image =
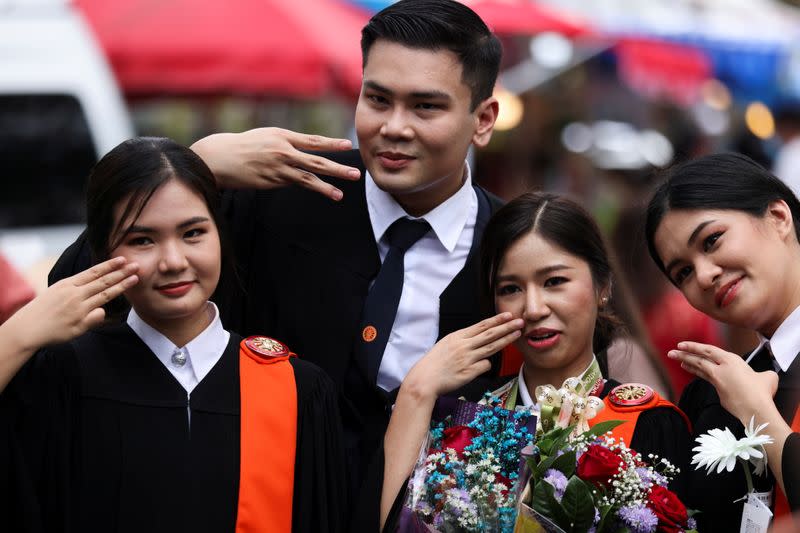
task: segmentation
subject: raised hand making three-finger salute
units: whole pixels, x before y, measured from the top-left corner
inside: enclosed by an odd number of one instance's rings
[[[0,391],[2,391],[15,374],[39,348],[52,344],[69,341],[101,323],[105,317],[104,305],[117,297],[138,282],[137,272],[138,265],[121,257],[115,257],[78,274],[50,286],[0,326]]]

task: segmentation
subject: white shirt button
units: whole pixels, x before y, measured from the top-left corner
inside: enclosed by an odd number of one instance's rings
[[[184,351],[180,349],[176,349],[173,353],[171,357],[171,361],[174,366],[180,367],[184,366],[186,362],[186,355]]]

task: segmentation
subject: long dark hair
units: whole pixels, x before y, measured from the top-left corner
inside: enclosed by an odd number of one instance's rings
[[[660,172],[660,183],[649,202],[646,215],[645,232],[649,253],[661,271],[665,273],[665,266],[655,247],[654,236],[665,215],[672,209],[699,210],[711,209],[740,211],[759,218],[764,216],[770,203],[779,200],[786,202],[792,214],[796,236],[800,242],[800,201],[786,184],[750,158],[737,153],[724,153],[705,156],[677,164]]]
[[[612,276],[612,266],[604,239],[595,221],[587,211],[574,201],[553,193],[529,192],[514,199],[495,213],[485,228],[481,249],[481,282],[484,304],[488,310],[494,311],[494,296],[497,285],[497,273],[504,256],[512,245],[530,232],[535,232],[550,243],[583,260],[588,264],[595,288],[599,290],[606,287],[611,288]],[[621,323],[611,310],[611,305],[604,305],[599,308],[593,335],[593,350],[597,355],[603,374],[608,377],[608,366],[605,351],[621,328]]]
[[[87,214],[86,238],[92,253],[93,264],[109,258],[110,251],[118,246],[125,233],[122,224],[138,217],[156,190],[172,179],[178,180],[197,193],[203,199],[220,234],[223,261],[219,286],[229,282],[233,276],[232,254],[228,252],[228,243],[224,236],[223,219],[220,212],[220,194],[213,174],[201,158],[188,148],[168,138],[142,137],[124,141],[101,158],[92,170],[88,178],[86,204]],[[117,317],[129,307],[123,298],[119,298],[108,306],[109,317]],[[115,223],[114,212],[118,205],[123,205],[120,218]]]

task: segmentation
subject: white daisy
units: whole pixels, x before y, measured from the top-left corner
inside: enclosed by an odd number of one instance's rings
[[[774,441],[770,436],[757,434],[768,425],[763,424],[754,429],[754,418],[751,418],[749,426],[745,428],[745,437],[737,440],[728,428],[722,429],[713,429],[697,438],[696,442],[700,445],[693,448],[696,453],[693,457],[692,464],[697,464],[696,469],[706,467],[709,474],[715,467],[717,474],[725,470],[732,472],[738,459],[751,462],[755,467],[755,472],[760,473],[764,471],[766,464],[766,456],[763,449],[764,445]]]

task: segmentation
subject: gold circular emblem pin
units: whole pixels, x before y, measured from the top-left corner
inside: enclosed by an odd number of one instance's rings
[[[638,383],[628,383],[617,386],[609,393],[609,397],[612,403],[619,406],[636,406],[645,404],[653,398],[654,394],[653,389],[646,385]]]
[[[251,336],[245,340],[245,345],[252,351],[258,355],[264,357],[279,357],[290,354],[288,348],[280,342],[271,338],[263,336]]]
[[[362,339],[366,342],[370,342],[374,341],[377,336],[377,331],[375,327],[370,324],[363,329],[362,334]]]

